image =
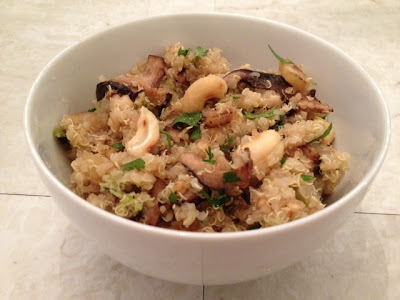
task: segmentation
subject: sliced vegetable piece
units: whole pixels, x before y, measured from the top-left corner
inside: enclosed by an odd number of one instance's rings
[[[62,138],[66,138],[66,130],[61,126],[59,126],[54,129],[53,133],[55,137],[60,139]]]

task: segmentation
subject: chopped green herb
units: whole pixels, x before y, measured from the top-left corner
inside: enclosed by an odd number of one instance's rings
[[[178,56],[187,56],[190,50],[191,52],[191,49],[190,48],[186,49],[179,48],[178,52]]]
[[[105,186],[103,186],[103,189],[107,191],[110,191],[110,188]]]
[[[66,130],[61,126],[59,126],[54,129],[53,133],[55,137],[60,139],[62,138],[66,138]]]
[[[88,112],[95,112],[96,110],[96,108],[94,107],[89,109],[88,108]]]
[[[183,128],[187,126],[192,126],[194,127],[190,130],[189,137],[191,140],[195,140],[200,139],[202,135],[200,127],[198,124],[202,117],[202,114],[199,112],[195,112],[191,113],[184,113],[174,119],[172,125],[179,128]]]
[[[206,50],[200,46],[199,46],[195,49],[194,54],[195,54],[194,56],[194,60],[195,64],[196,62],[198,58],[198,57],[202,57],[207,55],[208,51],[209,50]]]
[[[273,129],[277,131],[279,131],[280,127],[284,125],[283,120],[283,116],[280,116],[280,119],[276,122],[274,126],[272,126],[272,130]]]
[[[274,112],[276,108],[277,107],[274,107],[264,112],[258,114],[250,113],[246,111],[243,110],[242,112],[246,117],[248,119],[253,120],[259,118],[274,118],[275,116]]]
[[[312,80],[311,79],[311,84],[315,86],[319,85],[316,83],[318,82],[316,82]]]
[[[220,150],[227,153],[231,152],[235,149],[231,149],[231,145],[233,141],[233,138],[232,137],[228,137],[228,141],[226,145],[222,145],[220,146]]]
[[[223,174],[223,181],[224,185],[226,183],[233,183],[241,181],[241,180],[237,175],[236,173],[231,171],[232,172],[227,172]]]
[[[174,119],[172,124],[173,126],[176,125],[182,124],[190,126],[195,126],[201,120],[202,116],[203,115],[199,112],[195,112],[191,113],[182,113],[181,115]]]
[[[123,144],[121,143],[123,142],[118,142],[120,143],[116,143],[112,145],[111,146],[111,147],[117,149],[122,152],[123,152],[125,148]]]
[[[174,193],[170,193],[169,197],[169,201],[170,199],[171,203],[176,204],[178,203],[178,198],[176,194]]]
[[[189,138],[192,140],[196,140],[201,138],[202,137],[202,133],[199,125],[197,125],[193,127],[190,131]]]
[[[227,203],[231,201],[231,197],[229,195],[228,196],[224,190],[219,191],[219,197],[215,198],[211,197],[209,193],[205,190],[202,190],[202,196],[212,205],[217,208],[224,204],[225,203]]]
[[[280,161],[281,165],[284,165],[285,161],[286,163],[287,158],[286,157],[282,157],[281,162]]]
[[[214,156],[211,150],[211,148],[209,145],[208,148],[206,151],[207,155],[208,155],[208,159],[205,159],[202,161],[207,162],[213,164],[215,164],[216,161],[213,158]]]
[[[328,115],[327,114],[319,113],[314,113],[314,117],[318,117],[324,119],[326,119]]]
[[[293,62],[289,60],[286,60],[284,59],[275,52],[269,44],[268,45],[268,46],[270,50],[273,54],[281,63],[286,64],[293,64]]]
[[[122,168],[124,170],[132,170],[136,168],[138,170],[144,169],[145,167],[145,161],[143,159],[139,158],[123,165]]]
[[[166,135],[167,140],[169,148],[173,148],[172,147],[171,135],[167,132],[163,130],[160,130],[160,133]]]
[[[220,148],[220,150],[227,153],[231,152],[231,149],[226,145],[221,145]]]
[[[327,136],[328,136],[332,129],[332,124],[331,122],[329,126],[322,135],[314,139],[307,144],[309,144],[319,141]]]
[[[314,177],[310,175],[301,174],[301,179],[304,181],[308,182],[314,179]]]
[[[233,101],[234,100],[237,100],[241,97],[237,96],[232,96]]]

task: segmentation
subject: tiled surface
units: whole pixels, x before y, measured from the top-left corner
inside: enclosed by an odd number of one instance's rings
[[[397,59],[400,48],[400,0],[323,1],[303,0],[238,0],[154,1],[110,1],[46,0],[22,1],[2,0],[0,7],[0,142],[0,299],[275,299],[400,299],[400,200],[398,189],[400,174],[400,64]],[[54,205],[50,197],[37,197],[21,195],[49,195],[38,176],[25,145],[22,121],[25,101],[35,77],[50,59],[67,46],[95,32],[126,21],[151,15],[198,11],[216,11],[240,13],[269,18],[299,27],[334,43],[358,61],[378,84],[389,106],[392,122],[391,144],[386,161],[365,199],[349,222],[320,249],[310,254],[309,258],[281,272],[259,280],[230,286],[198,287],[173,284],[146,277],[126,268],[100,253],[96,247],[72,228]]]
[[[20,196],[3,196],[0,199],[0,238],[2,242],[0,246],[0,299],[155,299],[202,299],[202,287],[174,284],[144,276],[120,264],[98,251],[98,247],[92,242],[87,240],[70,225],[68,221],[58,210],[50,197]]]
[[[86,239],[71,226],[54,204],[50,197],[20,196],[1,195],[0,200],[0,262],[0,299],[49,299],[240,299],[395,299],[400,293],[400,225],[400,216],[356,214],[321,248],[309,254],[308,258],[280,272],[258,280],[227,286],[208,286],[203,288],[199,286],[179,285],[147,277],[127,268],[101,253],[93,242]]]

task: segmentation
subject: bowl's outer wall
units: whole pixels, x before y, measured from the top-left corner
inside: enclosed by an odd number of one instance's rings
[[[371,165],[377,165],[387,145],[387,112],[380,95],[374,84],[362,69],[340,51],[312,36],[290,27],[264,20],[230,15],[183,15],[171,17],[163,17],[135,22],[114,28],[71,47],[64,52],[45,68],[32,89],[26,112],[28,139],[34,145],[33,153],[43,180],[63,211],[82,232],[97,240],[110,256],[146,274],[172,281],[196,284],[220,284],[252,279],[282,268],[307,255],[329,237],[355,208],[364,195],[373,176],[368,177],[347,200],[337,201],[332,209],[324,211],[323,217],[311,217],[308,222],[299,221],[298,225],[275,230],[260,230],[261,233],[238,234],[236,238],[192,238],[185,234],[170,233],[149,227],[122,221],[89,205],[66,189],[60,182],[67,186],[71,171],[68,160],[52,136],[52,131],[64,114],[85,111],[92,106],[90,102],[95,98],[95,87],[101,74],[111,78],[119,74],[128,72],[137,62],[142,61],[150,54],[162,55],[165,45],[181,42],[187,47],[217,47],[223,49],[225,57],[233,63],[233,68],[249,62],[254,69],[278,68],[278,63],[268,50],[267,43],[283,56],[305,66],[308,73],[317,83],[317,97],[336,109],[331,117],[337,136],[337,147],[352,154],[351,169],[332,201],[334,202],[354,188],[370,172]],[[50,171],[56,178],[51,178]]]

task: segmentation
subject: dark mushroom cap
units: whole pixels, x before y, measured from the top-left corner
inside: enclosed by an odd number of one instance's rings
[[[243,82],[253,88],[260,89],[273,90],[284,97],[282,98],[286,99],[287,97],[285,93],[285,89],[291,86],[282,76],[275,74],[245,69],[238,69],[231,72],[224,76],[224,80],[227,82],[229,87],[229,81],[233,80],[234,76],[239,76],[240,79],[239,82]]]

